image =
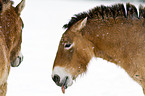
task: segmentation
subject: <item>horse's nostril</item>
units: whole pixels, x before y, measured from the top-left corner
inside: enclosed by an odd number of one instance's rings
[[[58,75],[54,75],[54,77],[52,78],[55,83],[58,84],[59,84],[60,80],[60,77]]]

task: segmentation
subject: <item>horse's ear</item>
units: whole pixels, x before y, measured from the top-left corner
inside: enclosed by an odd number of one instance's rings
[[[20,14],[23,9],[25,5],[25,0],[22,0],[16,7],[17,14],[19,14],[20,16]]]
[[[86,26],[87,21],[87,17],[84,19],[79,21],[75,24],[74,25],[73,27],[72,25],[71,31],[76,32],[80,31],[82,29]]]

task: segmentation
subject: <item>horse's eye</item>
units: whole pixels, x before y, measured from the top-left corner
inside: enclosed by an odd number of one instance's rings
[[[64,49],[70,49],[71,48],[73,44],[69,43],[65,43],[64,47],[66,48]]]
[[[65,48],[68,48],[72,45],[70,43],[66,43],[65,46]]]

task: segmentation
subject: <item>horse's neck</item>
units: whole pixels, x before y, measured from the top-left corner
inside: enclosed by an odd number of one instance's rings
[[[136,50],[138,47],[140,43],[138,43],[140,38],[141,37],[136,37],[139,36],[141,34],[144,29],[140,28],[140,24],[138,20],[136,23],[138,23],[135,25],[130,23],[134,23],[131,21],[124,21],[120,19],[121,20],[117,19],[119,20],[115,22],[114,20],[109,20],[111,21],[105,22],[106,23],[100,21],[90,22],[88,24],[84,30],[85,30],[85,37],[93,43],[95,47],[95,53],[96,57],[100,57],[117,64],[122,66],[123,67],[129,66],[127,64],[125,65],[121,65],[125,63],[126,63],[130,64],[131,62],[129,59],[134,57],[135,53],[136,55]],[[112,21],[114,24],[109,23]],[[129,24],[127,23],[125,22],[129,22]],[[143,37],[142,39],[144,39]],[[140,41],[142,41],[141,39]]]

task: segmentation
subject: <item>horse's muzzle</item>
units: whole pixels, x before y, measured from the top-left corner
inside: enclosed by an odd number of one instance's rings
[[[56,84],[57,85],[61,87],[62,88],[62,92],[65,93],[65,89],[66,89],[73,84],[73,80],[72,75],[68,72],[70,71],[66,71],[68,70],[62,67],[57,66],[55,67],[54,68],[52,72],[52,78],[53,80]]]
[[[62,87],[63,85],[66,90],[67,88],[68,76],[67,76],[61,81],[60,82],[60,77],[58,75],[54,75],[52,78],[55,83],[59,86]]]
[[[23,56],[23,55],[19,56],[14,60],[16,61],[12,62],[11,61],[11,66],[14,67],[18,67],[21,63],[22,62],[24,57]]]

